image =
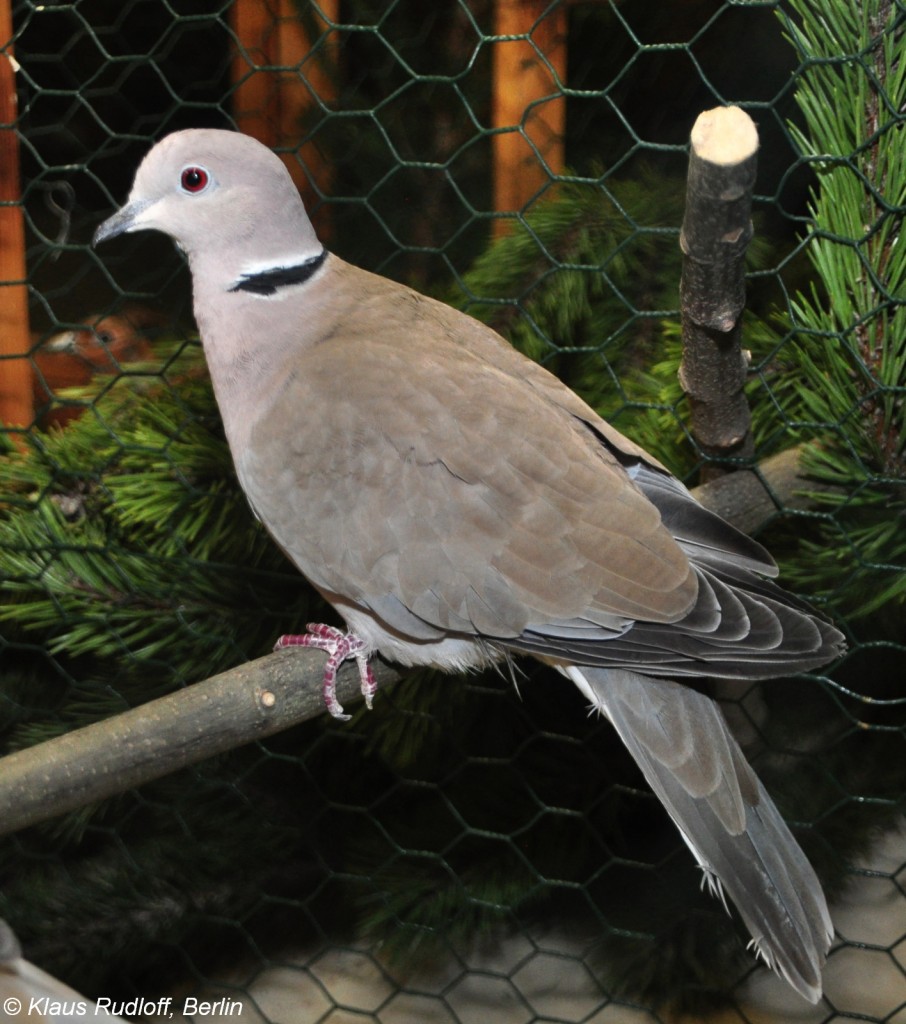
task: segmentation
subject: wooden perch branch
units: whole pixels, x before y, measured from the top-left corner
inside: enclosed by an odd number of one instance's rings
[[[295,649],[278,652],[240,666],[116,716],[0,758],[0,834],[6,834],[145,783],[212,756],[281,731],[325,712],[321,687],[325,656],[314,650]],[[344,705],[360,697],[358,670],[354,662],[345,664],[338,675],[337,696]],[[380,686],[388,686],[399,677],[399,673],[377,661],[372,666]]]
[[[0,759],[0,834],[11,832],[115,794],[220,753],[283,730],[325,712],[321,690],[325,656],[317,651],[294,649],[273,654],[171,694],[136,709]],[[750,210],[758,135],[750,118],[737,108],[724,108],[702,114],[693,128],[686,213],[681,238],[685,258],[681,289],[685,351],[680,378],[692,404],[692,429],[703,450],[714,455],[750,455],[749,412],[743,391],[748,366],[740,348],[740,319],[744,304],[743,259],[751,235]],[[800,451],[794,450],[765,461],[754,471],[737,472],[703,485],[695,494],[703,504],[750,533],[784,507],[806,507],[799,491],[816,488],[799,475]],[[360,697],[357,667],[347,662],[339,674],[337,692],[341,703],[348,704]],[[396,670],[377,662],[374,667],[379,683],[385,687],[400,677]]]
[[[761,460],[754,470],[746,469],[717,477],[692,489],[692,493],[700,503],[746,533],[755,533],[776,515],[784,510],[805,511],[815,506],[814,493],[838,490],[835,486],[806,477],[801,466],[806,445],[802,445]]]
[[[0,834],[6,834],[116,794],[228,750],[281,731],[325,713],[321,688],[325,656],[321,652],[299,648],[277,652],[177,691],[142,706],[0,759]],[[799,448],[764,460],[757,473],[746,471],[730,474],[693,491],[702,503],[749,533],[784,507],[805,508],[808,502],[797,492],[816,486],[799,475]],[[338,676],[337,696],[345,706],[360,700],[358,671],[354,663],[345,663]],[[381,689],[401,678],[398,670],[376,661],[372,664]]]
[[[678,377],[691,405],[691,432],[706,455],[746,457],[754,453],[750,430],[750,414],[744,391],[749,362],[741,348],[741,318],[745,302],[744,259],[751,236],[751,200],[756,170],[757,132],[751,118],[738,107],[717,108],[700,115],[693,128],[687,185],[687,201],[680,242],[684,255],[680,292],[684,353]]]

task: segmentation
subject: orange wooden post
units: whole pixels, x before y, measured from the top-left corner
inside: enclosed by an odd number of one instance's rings
[[[21,427],[28,427],[33,419],[32,374],[27,354],[30,347],[26,277],[24,220],[21,202],[18,137],[16,133],[17,109],[15,82],[16,64],[12,49],[13,27],[10,0],[0,0],[0,424]]]
[[[494,31],[496,36],[518,36],[522,38],[497,41],[493,46],[492,124],[497,129],[519,129],[495,133],[492,142],[495,210],[505,212],[524,210],[550,180],[551,175],[563,171],[566,105],[560,90],[566,79],[567,51],[567,10],[565,2],[546,13],[550,0],[495,0]],[[495,221],[495,234],[506,230],[506,221]]]
[[[255,137],[272,148],[295,147],[304,166],[291,154],[284,154],[284,160],[310,209],[317,194],[312,182],[324,193],[330,192],[331,177],[330,168],[314,142],[299,146],[305,113],[320,102],[329,104],[336,99],[336,89],[331,64],[335,59],[337,45],[329,38],[330,24],[339,18],[339,0],[321,0],[310,8],[322,36],[310,40],[293,0],[236,0],[230,9],[232,27],[240,47],[233,60],[233,115],[240,130]],[[326,234],[325,209],[315,213],[316,226],[322,236]]]

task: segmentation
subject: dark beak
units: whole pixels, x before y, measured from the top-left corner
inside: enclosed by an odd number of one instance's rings
[[[92,241],[92,246],[96,246],[100,243],[133,230],[141,230],[142,226],[135,223],[137,217],[150,205],[149,201],[127,203],[118,211],[101,223],[95,231]]]

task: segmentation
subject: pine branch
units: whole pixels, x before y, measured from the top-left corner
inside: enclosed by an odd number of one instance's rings
[[[901,243],[906,197],[906,163],[902,158],[902,112],[906,107],[906,62],[901,58],[906,12],[886,0],[866,0],[858,5],[839,0],[819,6],[805,0],[790,0],[798,19],[784,18],[785,29],[803,62],[797,77],[796,99],[803,114],[804,126],[791,125],[791,132],[818,177],[809,205],[814,227],[805,249],[816,271],[811,292],[797,295],[791,305],[795,333],[787,352],[794,371],[777,381],[773,390],[786,417],[821,435],[821,443],[807,448],[805,468],[813,479],[841,488],[845,501],[831,490],[820,493],[816,507],[826,514],[817,535],[801,546],[801,553],[784,571],[792,586],[830,591],[838,607],[860,617],[906,601],[906,535],[891,527],[906,511],[906,416],[903,411],[906,382],[906,248]]]
[[[0,835],[109,797],[218,754],[324,714],[322,687],[324,656],[315,650],[281,651],[245,664],[118,715],[0,758]],[[805,481],[799,474],[800,452],[794,450],[765,461],[758,471],[732,474],[699,488],[697,495],[704,504],[745,528],[758,527],[758,516],[771,517],[780,508],[806,503],[801,494]],[[354,664],[346,663],[338,678],[337,694],[343,705],[360,700],[358,672]],[[375,662],[375,670],[381,687],[387,688],[401,677],[395,668]]]
[[[254,635],[237,567],[251,579],[258,567],[269,568],[269,546],[248,515],[231,479],[223,438],[207,429],[213,412],[209,389],[198,373],[198,351],[168,358],[163,384],[158,370],[144,386],[134,377],[125,396],[106,393],[95,401],[93,417],[42,443],[30,460],[12,460],[2,468],[10,486],[41,496],[24,516],[11,515],[3,525],[12,557],[9,589],[19,600],[0,613],[31,631],[44,631],[49,648],[71,656],[97,656],[119,666],[125,656],[135,658],[130,674],[141,684],[127,695],[135,709],[6,757],[0,773],[0,822],[9,830],[93,802],[322,713],[321,684],[324,657],[312,652],[288,652],[263,658],[148,703],[149,698],[236,657],[219,637],[232,631],[221,620],[235,604],[245,635]],[[642,207],[641,190],[620,188],[621,201],[568,190],[561,200],[539,210],[524,232],[502,240],[463,282],[467,295],[512,295],[516,301],[505,309],[521,347],[530,349],[536,323],[574,347],[583,328],[597,335],[596,318],[626,314],[626,299],[651,270],[621,256],[621,234],[633,238]],[[798,473],[798,455],[788,453],[701,491],[729,519],[752,529],[784,507],[794,506],[805,483]],[[737,288],[730,306],[738,314],[738,246],[717,247],[718,254],[732,254],[732,268],[716,275]],[[543,288],[529,289],[526,280],[537,275],[539,258],[568,265],[546,276]],[[356,672],[343,671],[339,691],[344,702],[356,699]],[[651,235],[644,235],[634,259],[649,262]],[[276,701],[264,714],[255,694],[268,691]],[[276,635],[273,616],[264,608],[261,627]],[[175,609],[188,630],[172,630]],[[494,319],[502,308],[490,305],[479,310]],[[728,315],[700,307],[705,320]],[[503,267],[516,278],[506,283],[498,279]],[[607,265],[608,273],[588,274],[593,265]],[[155,664],[169,667],[154,680]],[[699,235],[689,227],[695,251]],[[716,186],[705,172],[708,193]],[[385,668],[387,683],[398,676]],[[288,684],[290,666],[299,672]],[[716,153],[698,140],[706,155]]]
[[[646,365],[656,348],[661,315],[673,305],[680,262],[675,240],[677,223],[681,215],[680,182],[644,171],[628,182],[608,179],[606,185],[565,184],[481,255],[444,298],[499,331],[520,351],[547,366],[605,416],[626,402],[621,386],[627,366]]]

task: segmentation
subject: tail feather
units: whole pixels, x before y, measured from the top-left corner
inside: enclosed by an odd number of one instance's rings
[[[745,759],[716,704],[706,696],[676,683],[642,677],[632,672],[571,666],[563,670],[596,707],[609,718],[698,861],[712,890],[729,897],[736,906],[765,962],[813,1004],[821,997],[821,971],[834,931],[820,882],[766,790]]]

